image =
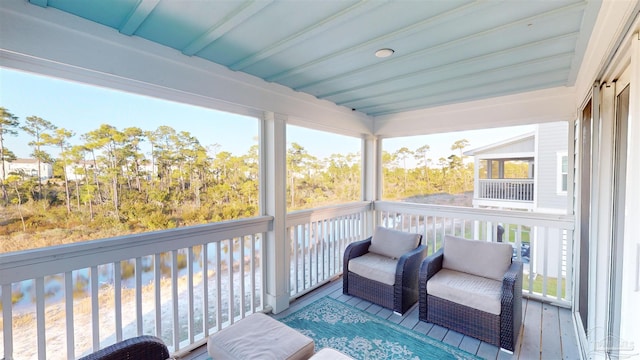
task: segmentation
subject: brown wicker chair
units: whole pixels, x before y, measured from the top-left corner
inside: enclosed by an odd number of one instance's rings
[[[430,288],[428,282],[432,277],[442,270],[446,251],[442,249],[426,258],[421,265],[419,284],[419,320],[437,324],[513,352],[518,338],[522,322],[522,276],[523,266],[522,262],[511,260],[509,255],[507,267],[502,278],[499,300],[496,306],[499,311],[497,315],[436,296],[429,293]],[[492,246],[500,243],[490,243],[478,241],[472,241],[479,244],[483,243]],[[469,250],[469,254],[477,254],[476,250]],[[448,237],[446,237],[444,246],[446,250]],[[472,294],[466,298],[473,298]]]
[[[418,273],[421,262],[426,257],[427,251],[426,246],[420,245],[421,235],[417,234],[404,233],[397,231],[378,227],[374,236],[364,240],[352,243],[345,249],[343,260],[343,293],[361,298],[402,314],[418,301]],[[415,246],[408,246],[410,250],[402,255],[393,258],[396,263],[394,280],[392,285],[377,280],[352,272],[349,265],[352,260],[370,253],[373,238],[383,232],[387,236],[414,237]],[[398,247],[402,250],[402,244]]]
[[[166,346],[160,338],[144,335],[122,341],[107,347],[81,358],[80,360],[124,360],[128,359],[155,360],[165,360],[170,358],[170,354]]]

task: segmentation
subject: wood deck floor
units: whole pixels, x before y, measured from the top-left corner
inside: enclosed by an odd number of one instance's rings
[[[341,278],[325,285],[296,300],[287,310],[273,317],[277,319],[285,316],[324,296],[329,296],[368,312],[389,320],[476,355],[485,359],[520,359],[524,360],[543,359],[563,359],[572,360],[580,358],[570,310],[532,300],[523,300],[523,326],[514,354],[501,351],[495,346],[430,323],[419,321],[417,304],[401,317],[392,311],[358,298],[342,294],[342,282]],[[206,345],[195,350],[182,359],[193,360],[207,360]]]

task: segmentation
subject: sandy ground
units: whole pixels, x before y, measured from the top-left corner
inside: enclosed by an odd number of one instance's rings
[[[422,196],[418,196],[407,198],[402,201],[407,202],[420,203],[424,204],[443,205],[455,206],[468,207],[472,207],[473,191],[456,194],[449,194],[443,193],[426,195]]]

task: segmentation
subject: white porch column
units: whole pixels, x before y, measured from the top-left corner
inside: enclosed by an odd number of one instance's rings
[[[361,197],[363,201],[375,201],[381,199],[382,192],[381,145],[380,139],[374,136],[367,135],[363,135],[362,139],[361,158]],[[370,211],[365,219],[363,233],[367,237],[373,233],[373,229],[377,224],[377,218],[374,211]]]
[[[265,111],[261,125],[261,182],[264,188],[260,190],[262,203],[260,207],[264,215],[270,215],[274,217],[272,230],[267,232],[265,242],[265,294],[266,305],[271,306],[273,312],[278,313],[288,308],[289,304],[289,246],[287,246],[286,221],[286,120],[286,116]]]

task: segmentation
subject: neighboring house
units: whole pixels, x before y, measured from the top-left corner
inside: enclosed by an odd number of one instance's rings
[[[11,162],[4,161],[4,171],[6,171],[6,175],[12,174],[13,173],[18,174],[22,174],[33,177],[38,177],[38,161],[35,159],[17,159]],[[49,179],[53,177],[53,168],[52,164],[41,162],[40,165],[40,176],[41,180]],[[0,175],[4,178],[6,177],[4,173],[2,167],[0,167]]]
[[[569,205],[567,200],[568,172],[568,132],[567,123],[539,123],[534,131],[465,152],[465,155],[474,156],[474,187],[473,208],[493,208],[557,214],[566,214]],[[533,273],[541,272],[546,263],[555,264],[566,256],[566,233],[556,230],[548,229],[542,234],[534,232],[529,234],[530,245],[524,241],[522,256],[525,262],[530,261]],[[508,239],[509,229],[507,224],[500,224],[506,227],[504,236]],[[547,271],[548,276],[557,277],[557,273]],[[551,245],[546,249],[547,244],[558,244],[557,248]],[[536,249],[536,253],[530,253],[528,249]],[[481,230],[476,227],[476,233]]]
[[[463,153],[474,157],[474,191],[473,206],[477,208],[492,208],[525,210],[548,213],[565,214],[568,206],[567,199],[568,160],[567,155],[568,132],[567,123],[539,123],[533,131]],[[522,171],[516,176],[509,172],[509,165],[521,169],[526,166],[526,171]]]
[[[77,181],[85,179],[85,171],[93,171],[96,167],[95,161],[91,160],[80,160],[82,161],[75,162],[66,166],[65,167],[66,176],[69,181]]]

